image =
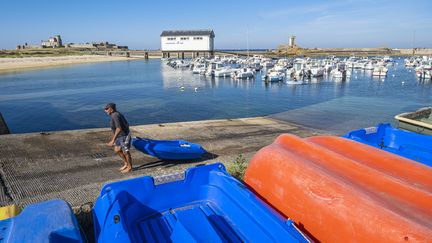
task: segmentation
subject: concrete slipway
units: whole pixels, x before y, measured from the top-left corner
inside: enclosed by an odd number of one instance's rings
[[[13,203],[23,205],[53,198],[62,198],[66,200],[73,206],[78,206],[88,202],[93,202],[103,184],[107,182],[146,175],[156,176],[181,171],[194,165],[219,161],[224,163],[234,161],[239,154],[243,154],[248,158],[255,152],[262,147],[269,144],[281,133],[292,133],[304,137],[318,133],[313,131],[290,124],[265,118],[245,118],[247,119],[218,120],[134,126],[131,129],[134,136],[149,137],[159,139],[183,139],[203,145],[210,154],[206,155],[202,160],[190,162],[168,162],[159,160],[132,149],[134,164],[134,172],[124,175],[117,170],[121,165],[120,159],[106,144],[112,133],[109,129],[99,129],[77,130],[47,133],[12,134],[0,136],[0,205],[5,205]]]
[[[0,206],[11,204],[17,204],[23,206],[32,203],[55,198],[63,198],[73,206],[75,211],[87,237],[92,239],[91,214],[91,207],[104,183],[108,182],[147,175],[156,176],[175,173],[196,165],[220,161],[224,163],[233,162],[240,153],[248,160],[259,149],[269,144],[281,133],[290,133],[305,137],[320,133],[296,125],[261,117],[253,118],[173,123],[136,126],[131,127],[133,136],[148,137],[158,139],[182,139],[201,144],[209,153],[201,161],[189,161],[171,162],[159,160],[132,149],[133,165],[133,172],[123,175],[117,170],[121,165],[121,160],[106,144],[109,140],[112,133],[109,129],[93,129],[43,133],[14,134],[0,135]]]

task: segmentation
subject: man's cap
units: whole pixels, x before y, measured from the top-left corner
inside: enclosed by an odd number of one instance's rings
[[[116,104],[114,103],[108,103],[105,105],[105,109],[112,108],[114,110],[116,110]]]

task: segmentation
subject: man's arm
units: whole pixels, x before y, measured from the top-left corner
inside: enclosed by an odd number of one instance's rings
[[[120,132],[121,132],[121,129],[120,128],[116,128],[116,129],[111,140],[108,144],[109,146],[113,146],[115,142],[115,140]]]

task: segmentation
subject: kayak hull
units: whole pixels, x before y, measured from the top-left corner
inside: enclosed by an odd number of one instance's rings
[[[432,240],[432,168],[409,159],[360,143],[344,138],[332,136],[321,136],[302,138],[288,134],[283,134],[276,139],[274,143],[258,151],[251,160],[245,174],[245,182],[267,202],[306,230],[320,242],[425,242]]]
[[[160,159],[169,160],[192,160],[201,158],[206,152],[204,148],[201,147],[201,145],[182,140],[156,140],[144,138],[133,138],[132,143],[136,149],[142,152]]]

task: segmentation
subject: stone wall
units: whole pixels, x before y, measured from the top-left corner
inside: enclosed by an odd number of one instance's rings
[[[413,53],[413,49],[411,48],[407,48],[409,49],[395,49],[393,50],[398,50],[403,55],[432,55],[432,48],[415,48]]]

